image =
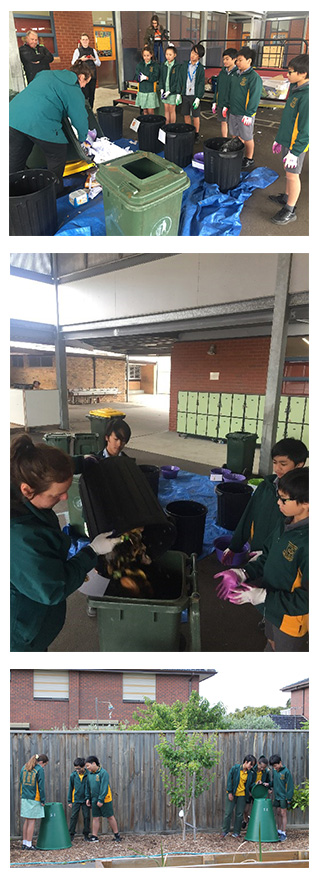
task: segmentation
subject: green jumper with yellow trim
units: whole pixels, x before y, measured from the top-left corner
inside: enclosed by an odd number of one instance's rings
[[[244,569],[249,581],[259,587],[266,589],[266,598],[264,604],[257,606],[266,619],[282,632],[294,638],[304,637],[308,631],[309,598],[308,589],[309,561],[309,517],[297,523],[293,523],[290,519],[285,519],[278,524],[264,545],[262,554],[255,562],[249,562]]]
[[[114,815],[112,799],[112,794],[109,783],[109,774],[102,766],[97,771],[88,773],[88,779],[90,790],[90,797],[92,804],[92,816],[96,817],[100,816],[109,818]],[[103,802],[103,807],[97,807],[97,802]]]
[[[309,81],[299,86],[295,83],[290,86],[289,93],[282,114],[280,125],[275,140],[284,147],[290,150],[293,155],[298,156],[302,153],[307,151],[309,147]]]
[[[229,771],[227,779],[227,783],[225,807],[225,812],[222,830],[223,835],[229,834],[233,810],[235,807],[234,828],[234,834],[239,835],[240,833],[244,809],[249,793],[250,771],[243,769],[243,764],[235,764]],[[233,799],[229,801],[229,794],[233,794]]]
[[[237,116],[241,116],[245,115],[250,117],[254,117],[257,111],[261,95],[263,83],[261,78],[257,72],[251,67],[243,73],[230,77],[230,85],[227,103],[228,108],[231,114]]]
[[[71,773],[69,780],[68,795],[68,804],[72,804],[70,823],[69,830],[71,838],[74,836],[79,813],[82,809],[83,821],[83,834],[86,839],[88,837],[90,829],[90,810],[85,801],[90,798],[90,790],[87,771],[84,769],[79,772],[75,770]]]

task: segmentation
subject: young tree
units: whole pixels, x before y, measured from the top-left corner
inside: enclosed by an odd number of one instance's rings
[[[183,841],[186,837],[187,819],[191,808],[194,840],[196,835],[195,801],[200,794],[211,786],[215,776],[215,767],[219,763],[221,752],[217,752],[217,741],[214,735],[205,740],[199,732],[188,733],[186,729],[181,728],[176,730],[173,744],[162,734],[160,743],[155,746],[159,754],[162,764],[160,770],[168,796],[169,802],[174,804],[179,810],[179,816],[182,820],[182,829]]]

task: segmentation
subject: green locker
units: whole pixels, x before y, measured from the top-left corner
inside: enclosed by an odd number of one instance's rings
[[[254,419],[258,417],[259,397],[258,395],[246,395],[245,414],[245,419]]]
[[[294,424],[302,423],[304,418],[305,406],[305,397],[291,397],[290,400],[289,418],[288,421],[296,423]]]
[[[241,419],[241,424],[243,418],[245,407],[245,396],[243,393],[242,395],[234,394],[232,401],[232,417],[235,418]],[[242,428],[234,428],[237,430]],[[233,430],[233,427],[230,428]]]
[[[286,436],[286,426],[285,422],[281,421],[283,422],[278,422],[276,437],[276,442],[277,442]]]
[[[188,394],[187,409],[188,413],[195,413],[197,410],[197,403],[198,393],[196,392],[190,392],[189,390]]]
[[[197,418],[196,427],[196,434],[205,437],[207,433],[207,416],[205,415],[198,414]]]
[[[232,399],[232,395],[223,393],[221,395],[221,400],[220,415],[225,416],[231,415]]]
[[[266,396],[262,395],[259,397],[258,412],[258,419],[260,420],[262,419],[263,421],[264,413],[265,401],[265,397]]]
[[[231,421],[230,428],[231,432],[237,432],[242,431],[242,427],[243,421],[242,417],[240,418],[231,417]]]
[[[289,398],[286,396],[281,396],[280,399],[279,409],[278,416],[278,420],[282,422],[286,422],[287,418],[287,414],[289,402]]]
[[[260,419],[258,419],[256,423],[257,443],[257,444],[261,444],[262,440],[263,421]]]
[[[218,415],[219,411],[220,403],[220,394],[218,393],[210,393],[209,396],[209,404],[208,411],[209,415],[215,416]]]
[[[309,450],[309,425],[304,425],[301,438]]]
[[[178,412],[177,415],[177,431],[182,433],[186,433],[186,428],[187,416],[185,412]]]
[[[219,421],[218,434],[219,438],[223,439],[226,438],[226,434],[230,431],[230,417],[220,416]]]
[[[192,413],[188,413],[187,415],[186,424],[186,432],[190,434],[195,434],[196,430],[196,415]]]
[[[257,420],[255,419],[251,419],[245,418],[244,422],[244,426],[243,428],[244,432],[255,433],[257,433],[256,426],[257,428]]]
[[[211,438],[217,438],[218,436],[218,418],[217,416],[209,415],[207,421],[207,436]]]
[[[209,394],[207,393],[200,393],[199,391],[198,398],[198,413],[205,415],[207,414],[208,410],[208,402]]]
[[[186,412],[187,408],[187,404],[188,392],[184,391],[179,391],[178,394],[178,410],[181,411]]]
[[[287,425],[287,436],[300,440],[301,439],[302,429],[302,424],[300,423],[294,423],[288,422]]]

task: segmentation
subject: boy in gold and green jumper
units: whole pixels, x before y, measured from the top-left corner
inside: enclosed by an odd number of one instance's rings
[[[286,174],[286,182],[285,193],[281,193],[277,196],[273,195],[268,196],[271,200],[282,206],[280,210],[272,219],[273,224],[283,225],[296,220],[296,213],[295,209],[301,190],[300,175],[306,153],[309,147],[309,55],[303,54],[295,57],[288,63],[288,75],[290,83],[289,93],[284,107],[276,141],[274,141],[272,149],[274,154],[282,152],[284,166]]]

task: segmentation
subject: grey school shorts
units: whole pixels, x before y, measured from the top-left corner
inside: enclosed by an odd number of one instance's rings
[[[285,171],[286,172],[299,175],[301,172],[305,157],[306,153],[304,152],[298,156],[298,160],[297,165],[295,168],[284,169]],[[283,160],[289,151],[289,149],[285,147],[282,147],[282,158]]]
[[[244,141],[249,141],[253,139],[254,127],[255,116],[250,125],[246,125],[241,121],[243,117],[239,115],[234,115],[230,113],[228,121],[229,123],[229,132],[231,135],[240,137]]]
[[[197,109],[194,109],[192,106],[196,96],[194,95],[182,95],[183,98],[181,106],[181,111],[183,116],[192,116],[195,118],[200,117],[200,103]]]
[[[265,622],[265,637],[273,641],[274,640],[276,652],[308,652],[308,633],[301,637],[293,637],[281,631],[273,624],[267,620]]]

